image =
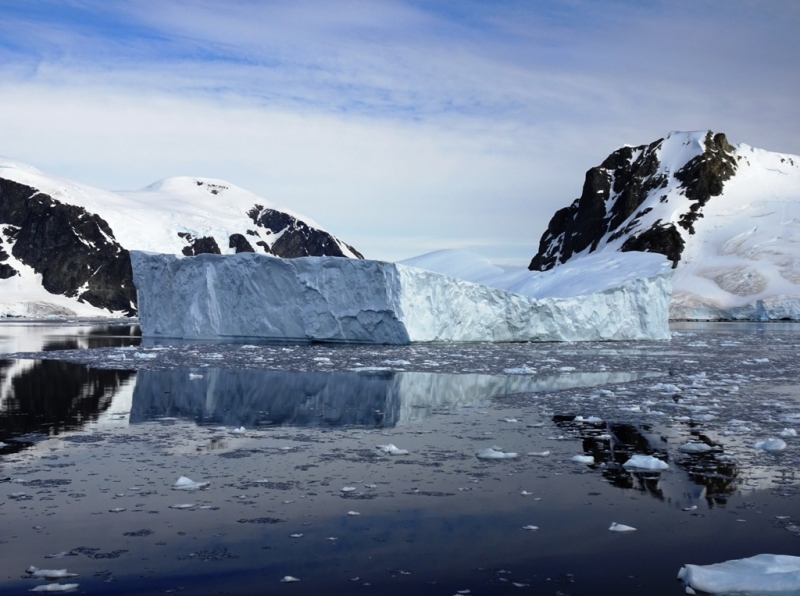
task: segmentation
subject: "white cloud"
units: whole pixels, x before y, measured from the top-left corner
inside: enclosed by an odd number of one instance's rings
[[[793,50],[798,11],[784,2],[759,11],[746,2],[727,2],[723,13],[715,3],[591,3],[572,1],[533,10],[528,3],[460,3],[446,11],[418,3],[394,1],[168,2],[137,1],[110,3],[83,0],[63,5],[69,16],[24,15],[0,21],[0,153],[47,170],[106,188],[137,187],[169,175],[193,174],[224,178],[311,216],[371,257],[402,258],[444,246],[472,246],[497,259],[527,264],[552,213],[579,195],[585,171],[620,145],[648,143],[672,130],[709,128],[726,132],[732,141],[799,154],[798,54]]]

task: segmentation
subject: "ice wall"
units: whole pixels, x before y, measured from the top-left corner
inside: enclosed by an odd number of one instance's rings
[[[251,253],[232,255],[200,255],[190,258],[132,251],[132,260],[143,335],[182,338],[253,337],[296,340],[390,344],[442,341],[574,341],[652,339],[668,339],[668,310],[671,287],[669,272],[626,281],[620,286],[577,297],[538,299],[449,277],[441,274],[392,263],[324,257],[282,259]]]

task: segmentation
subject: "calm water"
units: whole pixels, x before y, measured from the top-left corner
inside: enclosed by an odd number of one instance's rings
[[[77,572],[78,593],[97,594],[199,593],[204,594],[303,593],[450,594],[469,589],[471,594],[684,594],[675,576],[684,563],[711,563],[765,552],[800,555],[800,510],[796,438],[779,454],[753,450],[752,443],[800,423],[798,382],[798,325],[681,325],[671,342],[600,344],[439,345],[383,348],[337,346],[141,345],[135,326],[0,325],[0,352],[12,353],[0,366],[0,594],[22,593],[46,582],[25,577],[28,566]],[[663,473],[633,472],[622,466],[632,454],[651,454],[670,464]],[[492,446],[519,456],[497,461],[480,460],[475,452]],[[181,475],[210,484],[190,493],[172,488]],[[707,443],[714,450],[693,456],[679,450],[687,441]],[[611,521],[635,526],[638,531],[622,535],[607,531]],[[376,448],[390,443],[410,453],[391,457]],[[594,466],[571,462],[574,455],[593,455]],[[302,581],[281,583],[288,574]]]

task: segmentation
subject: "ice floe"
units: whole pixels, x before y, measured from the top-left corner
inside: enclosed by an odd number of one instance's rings
[[[657,471],[668,469],[669,465],[665,462],[652,456],[646,455],[632,455],[622,466],[627,469],[635,469]]]
[[[512,459],[518,457],[518,453],[510,452],[504,452],[500,450],[491,447],[489,448],[485,448],[480,450],[475,454],[477,458],[482,459],[487,459],[491,460],[500,459]]]
[[[637,529],[631,526],[614,522],[613,521],[608,530],[614,532],[622,533],[636,531]]]
[[[571,457],[571,461],[577,463],[589,465],[593,465],[595,463],[595,459],[593,456],[583,455],[575,455]]]
[[[690,588],[712,594],[744,593],[751,592],[761,593],[774,592],[794,592],[800,589],[800,557],[787,555],[760,554],[749,558],[732,560],[710,565],[699,565],[687,564],[679,570],[678,577]]]
[[[388,444],[384,445],[378,445],[376,448],[383,452],[390,455],[408,455],[410,451],[403,449],[399,449],[393,444]]]
[[[192,491],[204,488],[209,486],[210,482],[196,482],[185,476],[181,476],[172,486],[173,490],[181,490]]]
[[[50,580],[67,578],[71,577],[75,577],[79,574],[74,573],[70,573],[65,569],[41,569],[31,566],[26,571],[32,578],[41,578]]]
[[[29,591],[32,592],[63,592],[75,590],[79,587],[79,584],[75,583],[66,584],[52,583],[50,584],[45,584],[37,586]]]
[[[786,442],[781,439],[772,437],[767,439],[758,441],[753,444],[754,448],[769,452],[777,452],[785,450],[787,446]]]

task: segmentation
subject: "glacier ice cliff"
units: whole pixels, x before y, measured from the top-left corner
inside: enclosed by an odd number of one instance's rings
[[[429,271],[388,262],[317,257],[282,259],[254,253],[231,255],[202,254],[188,259],[170,255],[131,251],[142,333],[146,336],[194,339],[229,337],[386,344],[447,341],[575,341],[669,339],[668,314],[671,280],[668,268],[654,275],[628,279],[617,286],[579,296],[538,298],[477,284]]]

